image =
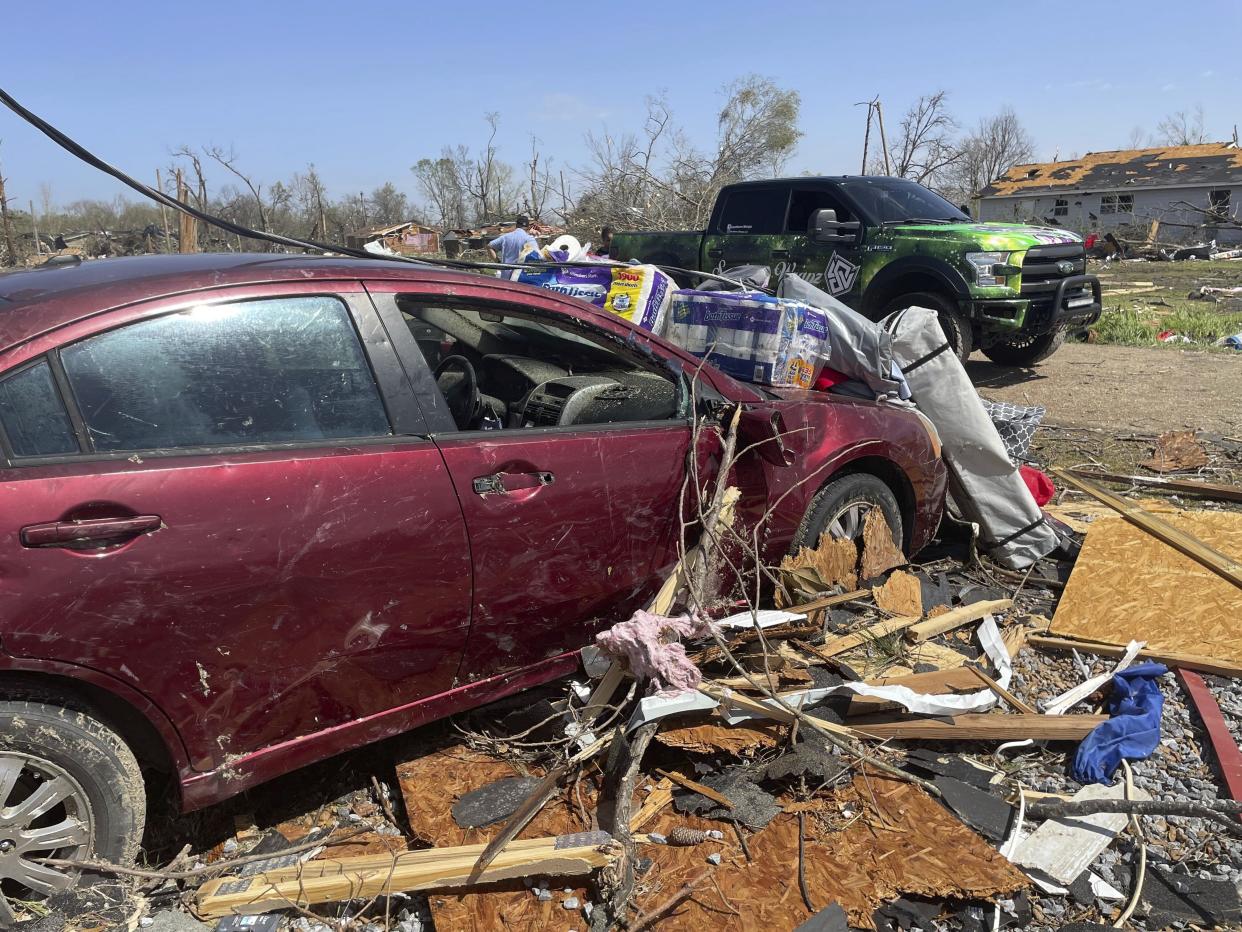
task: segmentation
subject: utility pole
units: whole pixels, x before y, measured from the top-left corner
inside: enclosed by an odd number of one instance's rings
[[[2,226],[7,253],[6,265],[17,265],[17,255],[14,243],[12,230],[5,189],[5,180],[0,170],[0,226]]]
[[[179,231],[180,235],[179,248],[180,253],[195,253],[199,251],[197,239],[197,222],[195,218],[184,212],[179,212]],[[176,177],[177,199],[184,203],[188,201],[189,191],[184,181],[181,170],[177,168]]]
[[[873,102],[864,102],[867,108],[866,124],[864,135],[864,141],[862,153],[862,162],[860,172],[861,175],[867,175],[867,161],[869,146],[869,138],[870,134]]]
[[[161,202],[161,212],[164,236],[165,254],[172,253],[170,230],[166,206]],[[156,171],[157,189],[163,194],[161,173],[157,167]]]
[[[37,225],[37,221],[33,204],[33,199],[28,202],[30,212],[34,239],[36,248],[36,255],[42,256],[42,248]]]
[[[878,95],[874,102],[874,107],[876,112],[879,128],[886,175],[891,175],[891,168],[883,121],[881,103]]]

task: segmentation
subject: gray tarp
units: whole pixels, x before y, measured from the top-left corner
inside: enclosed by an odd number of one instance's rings
[[[906,378],[917,406],[935,425],[940,434],[951,496],[965,519],[980,526],[983,548],[1003,566],[1021,570],[1057,548],[1059,541],[1008,456],[1004,444],[963,367],[945,337],[933,309],[911,308],[886,317],[881,326],[892,336],[892,350]]]

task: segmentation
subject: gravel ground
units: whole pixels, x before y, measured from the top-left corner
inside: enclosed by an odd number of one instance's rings
[[[1131,764],[1136,785],[1160,800],[1209,800],[1223,796],[1203,734],[1175,677],[1170,674],[1160,681],[1165,700],[1160,747],[1150,759]],[[1242,839],[1229,837],[1213,824],[1200,819],[1147,817],[1142,821],[1148,847],[1148,869],[1170,868],[1206,879],[1242,883]],[[1021,698],[1038,704],[1084,680],[1071,656],[1045,654],[1028,649],[1022,652],[1015,663],[1014,692]],[[1066,753],[1026,749],[1014,753],[1007,769],[1028,788],[1045,792],[1074,793],[1081,786],[1068,775],[1069,757]],[[1034,930],[1055,929],[1069,921],[1111,922],[1118,908],[1108,904],[1078,904],[1070,897],[1034,896]],[[1103,852],[1091,869],[1127,895],[1134,880],[1137,847],[1128,830]],[[1234,710],[1225,714],[1236,736],[1241,736],[1242,684],[1211,677],[1218,701]],[[1081,654],[1093,675],[1111,668],[1112,660]],[[1148,928],[1137,914],[1131,924],[1136,928]],[[1089,711],[1090,699],[1077,710]]]

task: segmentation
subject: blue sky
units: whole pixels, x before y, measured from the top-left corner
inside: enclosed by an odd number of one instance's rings
[[[724,83],[752,71],[801,93],[803,139],[789,169],[831,173],[858,171],[864,110],[853,103],[880,94],[890,134],[905,106],[920,94],[945,88],[953,112],[964,125],[1011,104],[1035,138],[1041,159],[1125,146],[1135,126],[1152,131],[1165,113],[1202,104],[1212,136],[1226,139],[1241,120],[1242,55],[1205,53],[1213,36],[1236,37],[1242,29],[1242,2],[1047,3],[871,2],[852,4],[783,2],[434,3],[211,0],[191,5],[115,0],[109,3],[70,3],[50,14],[37,3],[6,8],[0,58],[4,89],[105,158],[149,181],[177,145],[215,143],[236,149],[242,166],[268,183],[315,164],[333,196],[370,189],[389,179],[414,196],[410,164],[452,142],[479,146],[487,137],[483,113],[500,112],[502,157],[517,163],[527,155],[532,133],[557,166],[584,162],[583,133],[590,128],[631,129],[642,124],[644,96],[666,90],[677,119],[697,142],[709,143]],[[120,184],[82,165],[5,110],[0,113],[0,158],[12,198],[22,207],[47,182],[57,203],[124,192]]]

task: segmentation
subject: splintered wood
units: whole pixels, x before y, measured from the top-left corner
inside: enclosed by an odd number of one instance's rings
[[[1208,656],[1235,665],[1242,664],[1242,640],[1237,633],[1237,620],[1242,610],[1242,590],[1222,577],[1121,518],[1102,518],[1093,523],[1056,611],[1051,628],[1052,634],[1122,645],[1132,640],[1146,641],[1150,651]],[[1223,553],[1242,557],[1242,514],[1229,512],[1183,511],[1161,516],[1170,524]]]
[[[868,511],[864,522],[862,555],[859,575],[862,580],[872,579],[893,568],[904,565],[909,561],[894,543],[892,531],[881,509],[877,507]]]
[[[775,747],[782,740],[787,728],[777,723],[757,721],[733,726],[719,725],[710,723],[667,727],[657,733],[654,740],[663,746],[697,753],[712,754],[723,752],[739,756],[760,750]]]
[[[1193,430],[1166,432],[1158,437],[1152,457],[1141,464],[1159,473],[1190,469],[1198,469],[1208,464],[1208,456],[1203,446],[1196,438]]]
[[[825,591],[840,586],[852,591],[857,585],[856,569],[859,557],[857,545],[851,540],[836,539],[825,533],[815,549],[802,547],[796,555],[785,556],[780,566],[781,571],[790,574],[800,583],[800,587],[813,592]]]
[[[819,908],[836,901],[847,911],[852,927],[874,929],[873,912],[878,906],[901,895],[978,900],[1016,892],[1027,885],[1027,879],[983,839],[917,787],[869,773],[831,796],[822,808],[825,817],[806,818],[805,873],[810,897]],[[700,932],[704,929],[792,929],[810,917],[797,891],[799,818],[786,812],[747,841],[753,860],[749,863],[735,844],[722,845],[723,862],[712,877],[656,927],[662,932]],[[684,883],[698,877],[704,869],[704,849],[663,846],[643,848],[655,863],[643,879],[636,905],[645,912],[656,908]],[[719,824],[665,811],[654,829],[665,834],[677,825],[718,829]],[[861,817],[851,820],[850,812],[861,812]]]
[[[883,585],[872,589],[873,598],[877,607],[898,616],[922,616],[923,610],[921,585],[918,578],[908,573],[899,570],[893,572]]]

